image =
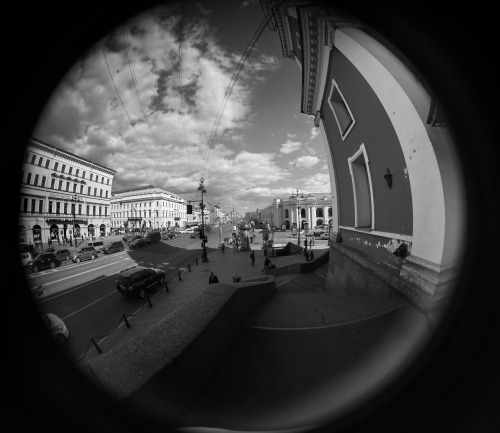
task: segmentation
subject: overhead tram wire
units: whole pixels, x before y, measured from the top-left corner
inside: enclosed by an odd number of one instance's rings
[[[163,158],[163,154],[161,151],[158,140],[156,136],[153,131],[150,120],[139,93],[138,85],[136,76],[134,68],[129,55],[128,44],[126,32],[123,33],[127,58],[133,82],[140,105],[149,130],[150,130],[157,151]],[[165,159],[162,161],[166,163]]]
[[[161,170],[160,169],[157,165],[155,160],[151,155],[150,153],[134,125],[132,120],[125,106],[116,86],[116,84],[114,80],[106,57],[104,49],[101,44],[101,49],[107,68],[109,74],[114,87],[123,108],[129,120],[131,125],[136,133],[140,141],[145,149],[149,155],[151,159],[156,166],[158,170],[159,171]]]
[[[201,179],[204,175],[210,152],[211,151],[218,127],[229,98],[232,92],[240,73],[244,66],[246,61],[252,52],[258,40],[262,34],[269,20],[270,14],[268,14],[260,24],[246,48],[233,74],[225,93],[210,135],[202,166],[201,175]]]

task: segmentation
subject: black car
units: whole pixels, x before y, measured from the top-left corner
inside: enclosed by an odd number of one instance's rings
[[[34,260],[28,263],[28,268],[34,272],[38,272],[39,270],[51,268],[54,269],[62,263],[60,261],[53,252],[46,252],[37,255]]]
[[[128,297],[137,296],[141,298],[145,298],[147,293],[152,292],[155,288],[163,286],[165,283],[165,274],[163,270],[152,268],[148,268],[140,266],[132,266],[134,267],[127,268],[119,272],[115,281],[117,290],[123,295]]]

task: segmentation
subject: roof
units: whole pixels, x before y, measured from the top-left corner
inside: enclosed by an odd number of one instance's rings
[[[128,277],[134,274],[138,271],[140,271],[146,269],[148,269],[144,267],[139,265],[134,266],[129,268],[127,268],[119,272],[120,277],[121,276]]]
[[[112,194],[112,199],[124,198],[129,197],[145,195],[152,194],[166,194],[171,195],[177,198],[181,199],[177,194],[155,187],[149,187],[151,188],[139,189],[135,189],[127,191],[120,191]]]

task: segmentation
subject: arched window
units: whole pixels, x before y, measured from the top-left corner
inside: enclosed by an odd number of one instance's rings
[[[301,218],[306,218],[306,210],[305,208],[301,208]]]
[[[289,218],[289,210],[287,209],[285,209],[285,218]]]
[[[332,217],[332,208],[329,208],[328,211],[328,217]]]
[[[323,214],[323,208],[317,208],[316,211],[316,217],[321,217],[321,219],[324,215]]]

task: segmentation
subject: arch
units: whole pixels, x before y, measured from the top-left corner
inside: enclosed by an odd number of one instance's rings
[[[105,236],[106,234],[106,228],[105,224],[101,224],[99,227],[100,236]]]
[[[324,224],[324,221],[322,219],[318,219],[316,222],[316,227],[317,227]]]
[[[55,224],[54,224],[50,226],[50,238],[51,240],[55,240],[58,239],[59,229],[59,227]]]

